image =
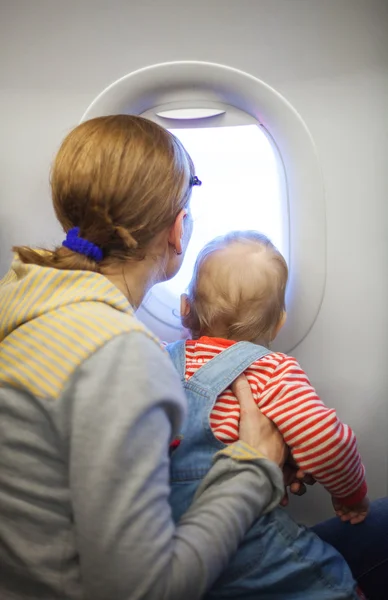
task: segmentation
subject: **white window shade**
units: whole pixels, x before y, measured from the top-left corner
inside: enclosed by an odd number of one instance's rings
[[[177,128],[181,129],[190,128],[205,128],[226,127],[251,124],[258,124],[258,119],[239,109],[234,106],[220,102],[216,102],[209,100],[182,100],[176,102],[172,102],[154,107],[140,115],[156,122],[167,129]]]
[[[203,119],[210,118],[218,116],[225,114],[224,110],[216,108],[196,107],[198,108],[179,108],[155,111],[155,115],[163,119],[179,121],[183,120],[184,121],[197,121]]]

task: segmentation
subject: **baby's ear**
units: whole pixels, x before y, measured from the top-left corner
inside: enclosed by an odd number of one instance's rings
[[[189,299],[187,294],[182,294],[180,300],[180,304],[181,322],[183,327],[187,329],[191,329],[192,322],[191,315],[191,307]]]
[[[273,337],[271,341],[273,341],[279,333],[282,328],[284,325],[287,319],[287,315],[286,311],[283,311],[281,318],[280,318],[276,328],[275,328]]]

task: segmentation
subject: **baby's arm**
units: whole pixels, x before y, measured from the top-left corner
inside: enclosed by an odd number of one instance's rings
[[[259,405],[263,412],[276,424],[283,436],[296,462],[303,471],[310,474],[327,489],[333,498],[333,504],[337,514],[344,520],[359,522],[365,518],[367,510],[365,470],[358,452],[355,435],[350,427],[340,422],[334,409],[330,409],[324,405],[311,385],[306,375],[294,358],[287,357],[277,368],[261,394]]]

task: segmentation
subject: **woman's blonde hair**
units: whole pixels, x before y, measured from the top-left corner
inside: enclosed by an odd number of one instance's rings
[[[53,205],[57,218],[66,232],[75,227],[80,227],[79,236],[100,247],[103,253],[103,264],[110,261],[142,260],[150,243],[158,233],[173,224],[176,217],[189,201],[194,173],[192,160],[178,139],[172,134],[158,125],[141,117],[128,115],[116,115],[97,118],[84,122],[69,133],[61,145],[52,169],[51,184]],[[100,271],[100,264],[88,257],[60,246],[51,251],[41,251],[26,247],[14,247],[23,262],[62,269]]]
[[[204,335],[229,339],[266,343],[272,341],[285,309],[285,294],[288,275],[287,265],[282,255],[266,236],[256,231],[235,231],[219,237],[210,242],[202,249],[197,258],[192,278],[188,290],[188,298],[190,305],[190,313],[182,319],[184,326],[191,331],[194,338]]]

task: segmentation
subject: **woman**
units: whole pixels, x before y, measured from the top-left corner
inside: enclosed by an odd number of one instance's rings
[[[50,252],[16,247],[18,258],[0,287],[0,598],[79,599],[200,598],[227,565],[247,529],[264,510],[276,505],[282,496],[282,475],[279,467],[285,456],[284,444],[255,408],[256,427],[250,417],[242,421],[241,442],[219,456],[195,501],[178,528],[173,525],[169,504],[169,445],[181,422],[186,403],[175,370],[157,340],[132,316],[152,284],[174,277],[182,262],[192,229],[189,207],[192,186],[197,182],[190,157],[175,137],[153,123],[137,117],[117,116],[88,121],[69,134],[58,152],[52,174],[52,195],[56,214],[67,235],[64,245]]]
[[[253,520],[279,502],[283,491],[281,471],[285,450],[281,439],[242,390],[235,389],[242,405],[240,441],[220,453],[189,511],[175,529],[169,507],[169,447],[184,414],[185,402],[175,371],[154,337],[132,315],[151,286],[172,277],[179,270],[191,234],[190,197],[192,188],[197,182],[191,160],[177,139],[155,124],[140,118],[122,115],[95,119],[79,126],[63,141],[52,172],[52,193],[55,212],[67,235],[63,245],[52,251],[36,251],[24,247],[16,248],[18,257],[0,287],[0,597],[17,599],[98,599],[102,600],[200,598],[226,567]]]

